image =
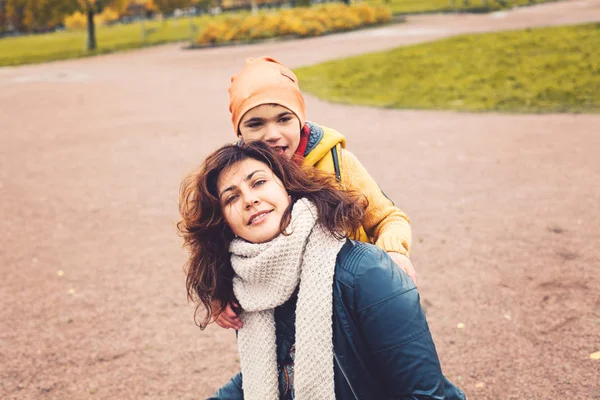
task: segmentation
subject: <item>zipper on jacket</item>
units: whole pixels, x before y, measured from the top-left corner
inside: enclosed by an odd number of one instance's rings
[[[337,145],[336,144],[331,150],[336,178],[339,183],[342,179],[338,156],[337,151]]]
[[[358,398],[347,376],[339,361],[337,356],[334,351],[334,358],[338,366],[348,385],[349,386],[354,397],[354,399],[358,400]]]

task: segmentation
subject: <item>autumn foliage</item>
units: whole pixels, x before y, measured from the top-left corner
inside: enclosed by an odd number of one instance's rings
[[[24,33],[31,32],[47,32],[63,24],[68,29],[84,29],[87,25],[87,15],[89,11],[93,11],[95,25],[101,25],[109,24],[118,20],[123,16],[133,14],[138,15],[158,12],[166,14],[171,12],[177,8],[185,8],[193,4],[194,0],[0,0],[0,34],[12,31]]]
[[[334,4],[317,7],[288,9],[282,11],[249,16],[234,16],[207,24],[197,38],[196,43],[202,45],[211,45],[232,42],[260,40],[276,37],[303,37],[318,36],[327,33],[351,30],[361,27],[389,22],[392,16],[389,10],[384,7],[374,7],[362,3],[355,6],[348,6],[341,4]]]

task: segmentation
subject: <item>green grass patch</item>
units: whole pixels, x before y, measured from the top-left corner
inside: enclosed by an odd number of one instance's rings
[[[86,31],[67,31],[48,34],[0,38],[0,66],[16,65],[82,57],[172,42],[190,40],[196,36],[200,28],[210,21],[221,18],[221,17],[202,16],[190,19],[186,18],[177,19],[145,21],[144,26],[145,36],[140,22],[97,27],[97,50],[93,52],[86,51],[87,35]]]
[[[460,36],[449,39],[329,62],[296,70],[302,89],[328,101],[391,108],[414,109],[438,109],[468,111],[490,111],[539,113],[560,112],[600,112],[600,23],[582,25]]]
[[[401,14],[423,13],[442,12],[490,12],[509,8],[517,6],[525,6],[558,0],[366,0],[366,3],[373,5],[383,5],[390,8],[394,15]]]

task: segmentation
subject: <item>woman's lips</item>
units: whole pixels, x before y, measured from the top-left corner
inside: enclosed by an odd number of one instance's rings
[[[262,211],[252,215],[249,220],[248,223],[248,225],[253,225],[258,223],[265,219],[265,218],[269,213],[273,211],[274,210],[270,210],[268,211]]]

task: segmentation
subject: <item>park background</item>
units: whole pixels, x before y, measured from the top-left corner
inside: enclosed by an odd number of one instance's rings
[[[600,184],[600,0],[576,0],[551,2],[509,1],[372,0],[354,3],[252,2],[126,1],[0,0],[0,270],[3,275],[0,285],[0,399],[187,399],[208,397],[239,369],[234,333],[212,326],[201,332],[193,323],[193,306],[186,301],[183,267],[186,257],[176,230],[179,182],[215,148],[234,139],[227,108],[229,77],[241,68],[246,57],[271,55],[294,69],[306,94],[308,119],[338,129],[386,193],[411,217],[414,236],[411,258],[419,275],[419,291],[446,375],[473,399],[591,399],[600,397]],[[88,40],[92,20],[95,40]]]

